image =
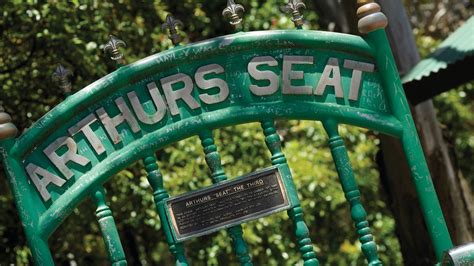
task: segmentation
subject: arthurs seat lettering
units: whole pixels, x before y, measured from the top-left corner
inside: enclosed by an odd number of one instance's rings
[[[230,104],[233,94],[240,93],[263,97],[274,95],[279,91],[284,95],[297,95],[316,98],[323,95],[332,94],[337,98],[358,101],[361,94],[363,75],[374,71],[374,65],[370,63],[332,57],[325,59],[324,65],[319,70],[315,68],[320,59],[316,56],[300,55],[284,55],[280,61],[269,55],[250,58],[246,64],[246,69],[240,69],[239,73],[249,78],[244,87],[232,81],[235,73],[229,73],[225,66],[216,63],[206,64],[195,69],[193,73],[176,72],[135,86],[129,91],[110,100],[111,105],[98,107],[90,113],[85,114],[79,122],[67,128],[63,135],[50,142],[46,147],[41,150],[50,166],[41,166],[33,162],[27,162],[25,169],[44,202],[52,199],[47,186],[62,187],[68,180],[80,178],[82,174],[74,169],[89,167],[95,163],[89,156],[100,156],[106,153],[105,139],[112,144],[114,151],[122,147],[125,136],[143,134],[143,127],[157,129],[163,126],[161,122],[170,119],[178,119],[192,115],[200,109],[220,104],[225,107],[225,101]],[[341,70],[350,71],[350,80],[348,88],[343,88]],[[89,148],[79,147],[77,140],[80,136]],[[312,68],[312,74],[316,73],[319,75],[305,75],[304,67]],[[98,127],[104,132],[101,136],[97,132]],[[220,196],[233,192],[222,191]],[[88,157],[83,151],[91,150]],[[260,184],[247,184],[249,188]],[[235,191],[246,189],[248,187],[241,187]],[[189,202],[190,207],[198,202]]]

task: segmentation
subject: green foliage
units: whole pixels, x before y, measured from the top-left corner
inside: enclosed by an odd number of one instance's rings
[[[2,34],[0,45],[0,102],[11,115],[19,129],[23,130],[65,98],[64,92],[52,82],[50,76],[59,62],[74,70],[74,90],[82,88],[114,70],[113,63],[104,56],[102,49],[110,33],[127,42],[125,53],[127,62],[131,62],[171,47],[171,42],[161,31],[160,26],[169,11],[185,23],[185,42],[194,42],[230,33],[231,29],[220,16],[226,1],[185,0],[181,1],[69,1],[32,1],[1,1],[0,6],[0,27]],[[302,121],[279,121],[278,125],[290,167],[293,172],[318,258],[323,264],[358,265],[364,262],[347,204],[338,181],[324,131],[318,123]],[[130,264],[170,265],[172,261],[153,202],[151,193],[142,164],[137,162],[115,176],[106,184],[107,194]],[[386,264],[398,265],[402,264],[399,244],[394,232],[395,225],[381,192],[374,158],[377,151],[377,135],[355,128],[343,128],[341,132],[346,141],[362,194],[362,200],[369,214],[368,218],[379,249],[381,259]],[[79,265],[107,265],[107,257],[94,213],[95,208],[91,200],[86,200],[75,209],[73,213],[51,238],[50,243],[57,264],[65,264],[74,261]],[[291,230],[291,223],[284,212],[243,225],[245,238],[249,245],[256,265],[292,265],[300,263]],[[259,124],[248,124],[216,130],[214,134],[227,175],[232,178],[270,165],[270,158]],[[159,164],[164,175],[165,185],[172,196],[210,185],[209,171],[205,164],[202,148],[197,138],[189,138],[157,152]],[[474,141],[469,133],[473,128],[473,84],[468,84],[465,89],[450,92],[438,98],[441,120],[456,136],[455,144],[465,156],[472,155]],[[0,248],[0,264],[26,264],[30,262],[29,251],[2,169],[0,169]],[[235,265],[229,238],[225,230],[215,234],[188,241],[184,244],[192,265]],[[263,30],[293,27],[291,21],[277,9],[284,1],[242,0],[241,4],[246,8],[243,30]],[[307,10],[304,14],[309,23],[306,28],[318,29],[318,19],[312,2],[306,0]],[[462,164],[472,181],[473,166],[464,161]],[[437,42],[430,38],[426,43],[427,50]]]

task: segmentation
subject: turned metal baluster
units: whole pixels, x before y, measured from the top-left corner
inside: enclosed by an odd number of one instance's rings
[[[164,200],[169,197],[167,192],[163,187],[163,182],[161,172],[160,172],[156,163],[156,157],[153,155],[145,158],[144,160],[148,174],[148,179],[153,188],[155,203],[157,207],[164,232],[166,236],[171,253],[175,256],[177,266],[178,265],[188,265],[182,244],[175,241],[171,234],[171,230],[169,227],[169,222],[165,212]],[[183,23],[179,20],[175,19],[171,14],[168,14],[165,22],[161,25],[162,29],[172,41],[173,45],[178,46],[182,39],[178,32],[178,27],[182,27]]]
[[[342,188],[346,198],[350,205],[351,216],[357,230],[361,244],[361,249],[369,264],[370,265],[382,265],[378,257],[376,244],[373,240],[373,237],[370,232],[369,224],[367,220],[367,215],[365,210],[361,203],[360,197],[360,193],[352,168],[344,142],[338,131],[338,124],[333,121],[326,121],[322,123],[329,137],[329,144],[333,158],[339,177]]]
[[[111,210],[106,203],[104,187],[98,187],[92,192],[91,197],[96,205],[96,214],[107,252],[112,265],[127,265],[125,255]],[[68,77],[72,75],[72,72],[63,66],[59,64],[52,76],[53,80],[57,82],[64,91],[66,96],[69,96],[72,90],[72,86]]]
[[[99,226],[101,231],[109,258],[113,265],[127,265],[127,263],[124,252],[111,210],[106,203],[105,196],[105,192],[103,187],[98,187],[92,194],[92,198],[97,207],[96,211],[96,215],[98,219]]]
[[[211,171],[211,177],[214,184],[227,180],[224,170],[221,163],[221,159],[216,146],[212,135],[212,131],[208,130],[203,130],[199,135],[205,154],[205,160]],[[243,234],[242,227],[238,225],[227,229],[233,241],[234,251],[236,254],[241,265],[249,266],[254,265],[251,263],[251,259],[247,245],[243,238]]]
[[[286,162],[286,159],[284,155],[281,151],[281,147],[280,138],[275,129],[273,120],[261,121],[261,123],[266,139],[266,143],[272,155],[272,165],[280,165],[283,172],[283,175],[289,177],[289,182],[290,186],[288,189],[293,206],[288,212],[288,214],[294,225],[294,233],[296,237],[299,250],[301,252],[304,265],[319,265],[316,255],[313,249],[312,243],[309,237],[309,230],[303,219],[303,213],[297,196],[297,192],[291,176],[290,170]],[[245,8],[231,0],[229,0],[226,7],[223,12],[224,17],[230,18],[230,24],[234,27],[235,31],[241,30],[242,14]],[[301,3],[299,4],[295,4],[296,12],[305,5]],[[301,14],[299,19],[294,20],[295,24],[299,22],[302,26],[302,18]]]
[[[153,153],[151,153],[142,159],[147,173],[147,178],[152,188],[155,205],[159,215],[161,224],[171,253],[172,253],[175,258],[175,265],[188,265],[182,244],[176,242],[172,236],[169,226],[169,222],[165,213],[164,200],[169,197],[168,192],[164,189],[162,175],[156,162],[156,157]],[[115,61],[117,67],[121,67],[124,63],[123,54],[120,52],[119,47],[127,45],[122,41],[111,35],[110,36],[110,41],[104,46],[104,51],[112,56],[110,58]]]
[[[181,243],[176,242],[173,237],[171,232],[170,223],[166,215],[165,204],[165,199],[169,198],[169,194],[165,189],[163,183],[163,178],[156,161],[157,161],[156,156],[152,153],[151,153],[143,159],[143,163],[144,163],[147,174],[147,178],[152,188],[153,192],[153,196],[156,208],[158,212],[160,219],[162,228],[171,253],[172,253],[175,259],[175,264],[184,266],[189,264],[186,259],[184,248]]]
[[[294,225],[294,234],[296,238],[298,247],[305,265],[320,265],[316,257],[309,234],[309,230],[305,222],[304,222],[302,209],[297,195],[297,191],[293,181],[291,173],[285,155],[282,153],[280,137],[276,131],[273,120],[267,120],[260,123],[264,132],[266,144],[272,155],[271,160],[273,165],[279,165],[282,172],[282,176],[287,179],[289,185],[288,190],[290,199],[294,206],[287,212]]]
[[[206,130],[199,135],[206,154],[206,161],[212,173],[211,176],[213,183],[218,183],[227,179],[222,167],[219,154],[213,140],[211,131]],[[243,232],[241,226],[235,226],[228,229],[228,231],[233,241],[234,249],[241,265],[249,266],[252,265],[250,256],[248,253],[248,249],[243,237]],[[168,15],[164,24],[162,24],[162,30],[168,33],[169,38],[170,38],[175,46],[179,46],[182,37],[178,33],[178,28],[183,26],[182,22],[173,18],[171,15]]]

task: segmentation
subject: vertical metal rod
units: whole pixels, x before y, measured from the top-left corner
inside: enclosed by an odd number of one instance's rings
[[[96,215],[98,219],[99,226],[101,231],[108,255],[112,265],[116,266],[123,265],[127,265],[125,255],[120,239],[113,216],[111,211],[109,207],[106,203],[105,196],[105,192],[103,187],[98,187],[92,194],[92,198],[97,207],[96,211]]]
[[[280,166],[284,176],[288,176],[289,178],[288,182],[290,186],[289,189],[289,196],[293,206],[287,213],[293,223],[294,227],[293,231],[296,238],[298,247],[305,265],[307,266],[320,265],[316,257],[311,240],[309,236],[309,230],[303,218],[303,213],[297,193],[296,187],[293,182],[292,175],[287,162],[286,158],[281,149],[281,144],[280,137],[276,131],[273,120],[265,120],[261,124],[265,137],[265,142],[272,155],[271,158],[272,164]]]
[[[216,184],[227,180],[227,177],[222,166],[221,159],[214,141],[213,136],[211,130],[203,130],[199,135],[205,154],[205,159],[207,164],[211,171],[211,178],[213,183]],[[227,229],[233,241],[234,251],[241,265],[245,266],[249,266],[253,265],[251,259],[247,245],[243,238],[243,234],[242,227],[238,225]]]
[[[401,140],[406,158],[411,171],[413,182],[415,186],[422,211],[435,251],[438,261],[442,260],[443,253],[453,247],[452,241],[445,221],[443,215],[430,174],[423,151],[409,107],[407,103],[397,70],[385,31],[380,29],[369,33],[364,37],[372,46],[376,48],[376,58],[382,83],[386,90],[386,94],[390,105],[395,115],[400,121],[404,121],[408,125],[404,129],[403,135]]]
[[[156,208],[158,212],[162,228],[167,242],[170,250],[175,259],[175,265],[187,266],[188,264],[185,254],[184,248],[182,244],[177,242],[173,237],[171,232],[170,223],[166,215],[165,206],[164,200],[169,198],[169,194],[165,189],[163,183],[163,178],[158,166],[156,156],[152,153],[151,153],[143,159],[143,161],[147,174],[147,179],[151,186],[153,191],[153,196]]]
[[[361,249],[369,264],[370,265],[382,265],[382,264],[377,255],[377,248],[370,230],[366,212],[360,200],[360,193],[353,171],[344,142],[338,131],[338,124],[334,121],[328,120],[323,122],[323,125],[329,137],[329,144],[333,158],[339,177],[340,182],[346,199],[350,204],[351,216],[357,230],[361,244]]]

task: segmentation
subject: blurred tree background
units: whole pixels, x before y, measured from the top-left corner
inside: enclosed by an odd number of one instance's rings
[[[174,1],[142,1],[123,0],[115,1],[33,1],[10,0],[0,2],[0,30],[2,34],[0,45],[0,103],[12,117],[21,132],[65,98],[65,94],[51,79],[51,75],[59,62],[74,71],[73,84],[75,92],[115,69],[112,62],[101,51],[110,33],[127,42],[124,52],[128,63],[170,48],[171,42],[159,27],[169,12],[184,22],[185,44],[231,33],[231,29],[220,14],[227,1],[192,0]],[[278,125],[290,167],[293,172],[318,257],[323,264],[340,265],[356,265],[364,263],[347,205],[338,181],[324,131],[319,123],[302,121],[279,121]],[[137,162],[110,179],[106,186],[108,198],[115,217],[129,264],[168,265],[172,263],[154,206],[143,166]],[[379,141],[376,133],[352,127],[344,127],[342,132],[347,144],[362,194],[363,202],[369,214],[368,218],[383,262],[389,265],[400,265],[403,261],[395,229],[395,223],[386,202],[375,162]],[[94,213],[95,208],[91,200],[85,200],[51,237],[50,244],[57,264],[86,265],[107,265],[107,257]],[[470,83],[436,97],[435,102],[446,139],[455,148],[457,161],[461,170],[474,188],[474,165],[470,162],[474,149],[474,84]],[[473,13],[473,0],[404,0],[422,56],[428,55],[435,47]],[[293,265],[299,263],[299,255],[290,233],[291,223],[283,213],[243,225],[244,233],[256,265]],[[259,124],[248,124],[214,131],[227,176],[234,177],[271,165]],[[173,195],[210,185],[209,172],[205,165],[203,152],[198,138],[190,138],[157,152],[167,189]],[[0,169],[0,264],[30,264],[31,260],[25,237],[2,169]],[[185,242],[187,255],[193,265],[235,265],[228,234],[224,231]],[[278,8],[285,1],[267,0],[238,0],[246,8],[243,28],[247,31],[293,28],[292,23]],[[321,15],[337,1],[306,0],[305,29],[344,31],[338,26],[337,19]]]

